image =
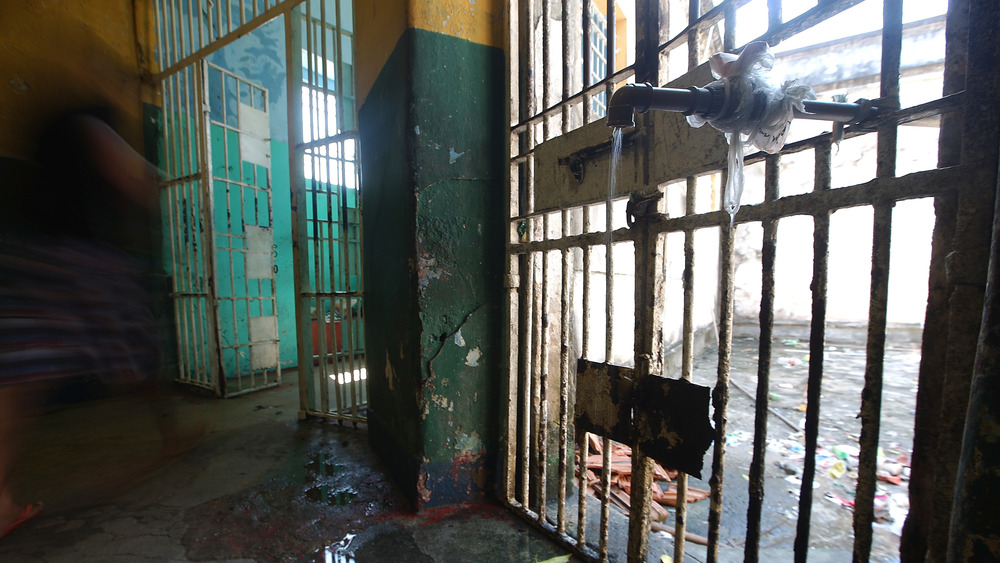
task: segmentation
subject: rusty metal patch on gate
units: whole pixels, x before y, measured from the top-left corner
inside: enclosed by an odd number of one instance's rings
[[[639,448],[643,453],[667,467],[673,468],[700,478],[705,453],[714,439],[714,430],[709,420],[710,389],[682,379],[672,379],[652,374],[637,382],[635,392],[635,409],[637,440]]]
[[[631,419],[634,373],[630,368],[588,361],[581,359],[578,363],[575,416],[577,432],[589,432],[625,443],[631,442]]]

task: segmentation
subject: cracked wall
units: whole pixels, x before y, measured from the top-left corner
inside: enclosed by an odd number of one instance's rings
[[[370,399],[370,440],[417,509],[480,498],[490,485],[499,442],[501,360],[504,244],[503,225],[505,99],[503,50],[499,48],[424,29],[411,28],[403,32],[364,100],[359,116],[364,202],[363,212]],[[359,20],[359,45],[366,29]]]

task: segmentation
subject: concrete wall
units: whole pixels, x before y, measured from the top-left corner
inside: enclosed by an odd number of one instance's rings
[[[500,47],[501,3],[450,2],[383,5],[358,13],[359,97],[365,98],[358,117],[361,136],[365,276],[366,284],[370,438],[408,497],[420,508],[468,500],[482,495],[491,485],[498,444],[502,347],[502,306],[504,155],[506,102],[503,51]],[[380,68],[374,79],[367,73]]]

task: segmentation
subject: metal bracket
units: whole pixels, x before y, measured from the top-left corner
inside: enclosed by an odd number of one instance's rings
[[[644,217],[651,217],[659,214],[658,208],[658,204],[662,196],[661,192],[657,191],[649,194],[642,194],[632,193],[626,207],[626,221],[629,228],[632,228],[637,218]]]

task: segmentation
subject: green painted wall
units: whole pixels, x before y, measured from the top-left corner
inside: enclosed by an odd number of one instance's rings
[[[505,108],[503,50],[436,33],[411,28],[404,33],[365,100],[359,119],[362,146],[364,247],[367,293],[371,442],[394,471],[406,494],[421,508],[469,500],[488,490],[498,447],[502,341],[501,318],[502,290]]]

